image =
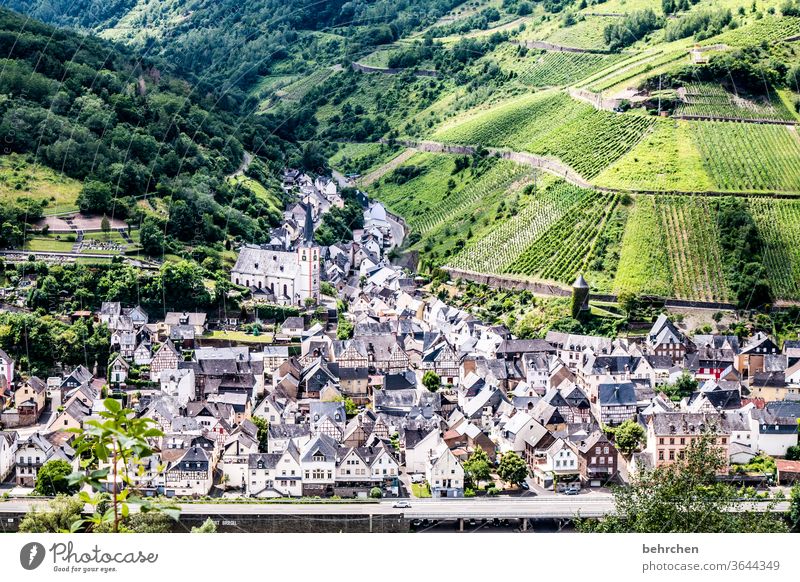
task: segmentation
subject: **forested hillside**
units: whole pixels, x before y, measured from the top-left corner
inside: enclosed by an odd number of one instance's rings
[[[359,55],[375,46],[390,43],[423,25],[433,23],[458,0],[360,0],[241,0],[119,0],[110,2],[94,0],[10,0],[6,6],[59,26],[72,28],[120,41],[144,52],[151,57],[162,57],[171,68],[197,85],[202,92],[211,91],[230,103],[244,104],[249,92],[260,79],[281,75],[296,75],[309,72],[317,65],[330,65],[345,61],[349,55]]]
[[[498,273],[565,286],[582,270],[598,292],[660,295],[745,306],[782,299],[800,300],[800,256],[793,219],[800,185],[800,0],[437,0],[294,2],[255,0],[234,3],[203,0],[82,2],[12,0],[9,6],[52,23],[120,42],[116,46],[88,38],[72,65],[68,56],[80,37],[60,31],[47,59],[37,59],[47,29],[33,22],[26,27],[5,12],[10,64],[4,77],[4,127],[22,127],[11,149],[75,182],[64,183],[49,208],[70,203],[65,192],[81,190],[75,206],[94,213],[136,214],[151,252],[203,240],[220,246],[228,235],[245,241],[263,238],[283,206],[273,173],[285,164],[323,172],[329,167],[365,176],[359,185],[406,219],[412,229],[405,249],[423,272],[441,268]],[[257,157],[244,179],[226,179],[248,151]],[[23,201],[16,210],[33,217],[42,209]],[[753,244],[737,244],[736,229],[749,231]],[[31,174],[26,187],[47,182],[47,173]],[[10,36],[15,27],[26,31],[17,47]],[[146,207],[133,202],[148,193]]]
[[[0,125],[7,154],[20,154],[9,169],[11,176],[24,175],[27,179],[0,197],[5,220],[0,235],[0,246],[16,246],[21,242],[24,222],[32,224],[46,212],[51,212],[56,198],[52,188],[37,188],[35,181],[47,166],[63,179],[79,181],[66,205],[73,205],[85,213],[133,220],[178,241],[222,241],[228,233],[251,240],[279,222],[281,214],[245,189],[229,185],[224,177],[240,165],[245,147],[259,156],[253,171],[261,171],[260,179],[269,184],[275,171],[291,156],[300,159],[300,151],[275,136],[266,118],[247,119],[218,107],[213,99],[182,79],[161,72],[159,61],[143,60],[104,41],[54,29],[4,9],[0,12],[0,52],[3,56],[0,77]],[[150,197],[169,201],[170,213],[143,213],[136,200]],[[63,188],[56,188],[58,196],[64,195]]]

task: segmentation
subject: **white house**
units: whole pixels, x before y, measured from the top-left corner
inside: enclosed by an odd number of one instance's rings
[[[16,466],[16,485],[24,487],[34,487],[38,471],[48,460],[61,459],[68,461],[76,470],[78,465],[78,459],[72,448],[67,445],[56,447],[40,434],[34,433],[25,440],[19,442],[14,455],[14,462]]]
[[[0,431],[0,482],[4,481],[14,468],[15,460],[14,454],[17,444],[18,436],[16,432],[6,431]]]
[[[14,378],[14,362],[7,353],[0,349],[0,392],[8,388],[9,388]]]
[[[545,488],[552,488],[557,480],[561,477],[573,476],[579,474],[579,465],[577,456],[573,449],[567,445],[563,439],[557,438],[553,443],[544,453],[543,461],[534,465],[534,478],[539,485]]]
[[[443,442],[431,453],[425,473],[427,481],[430,487],[432,497],[462,497],[464,485],[464,470],[460,462]]]
[[[338,445],[334,439],[325,434],[318,434],[302,448],[300,460],[302,472],[302,487],[303,495],[312,496],[328,496],[332,494],[335,481],[335,471]]]
[[[174,398],[180,406],[185,406],[189,401],[194,400],[196,394],[195,383],[195,373],[193,369],[168,369],[161,372],[159,379],[161,391],[165,394]]]
[[[431,452],[435,450],[443,441],[438,431],[432,430],[428,432],[420,430],[405,430],[405,457],[406,471],[409,473],[425,473],[428,467]]]

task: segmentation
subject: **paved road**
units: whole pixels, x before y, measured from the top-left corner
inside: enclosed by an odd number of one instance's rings
[[[410,501],[411,508],[395,508],[393,500],[376,503],[198,503],[179,505],[183,515],[402,515],[411,519],[499,518],[507,519],[520,518],[550,518],[599,517],[613,511],[613,497],[607,493],[592,493],[573,496],[554,495],[537,497],[450,499],[415,499]],[[33,505],[46,502],[26,499],[0,503],[0,513],[24,513]],[[788,511],[788,501],[776,504],[775,511]],[[754,503],[744,509],[757,509],[764,504]]]

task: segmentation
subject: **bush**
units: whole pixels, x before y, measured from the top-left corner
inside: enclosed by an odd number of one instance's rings
[[[488,496],[494,496],[498,495],[499,491],[500,490],[495,487],[491,487],[486,490]]]
[[[381,499],[382,495],[381,489],[377,487],[374,487],[370,490],[369,494],[370,498],[377,499]]]

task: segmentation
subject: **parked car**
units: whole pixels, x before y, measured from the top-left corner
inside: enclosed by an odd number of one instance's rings
[[[566,489],[564,492],[565,495],[578,495],[579,493],[579,489]]]
[[[410,502],[405,500],[401,500],[394,503],[393,503],[392,507],[395,508],[410,508],[411,506]]]
[[[520,484],[521,487],[526,490],[529,490],[530,488],[529,484],[525,481],[522,481]]]

